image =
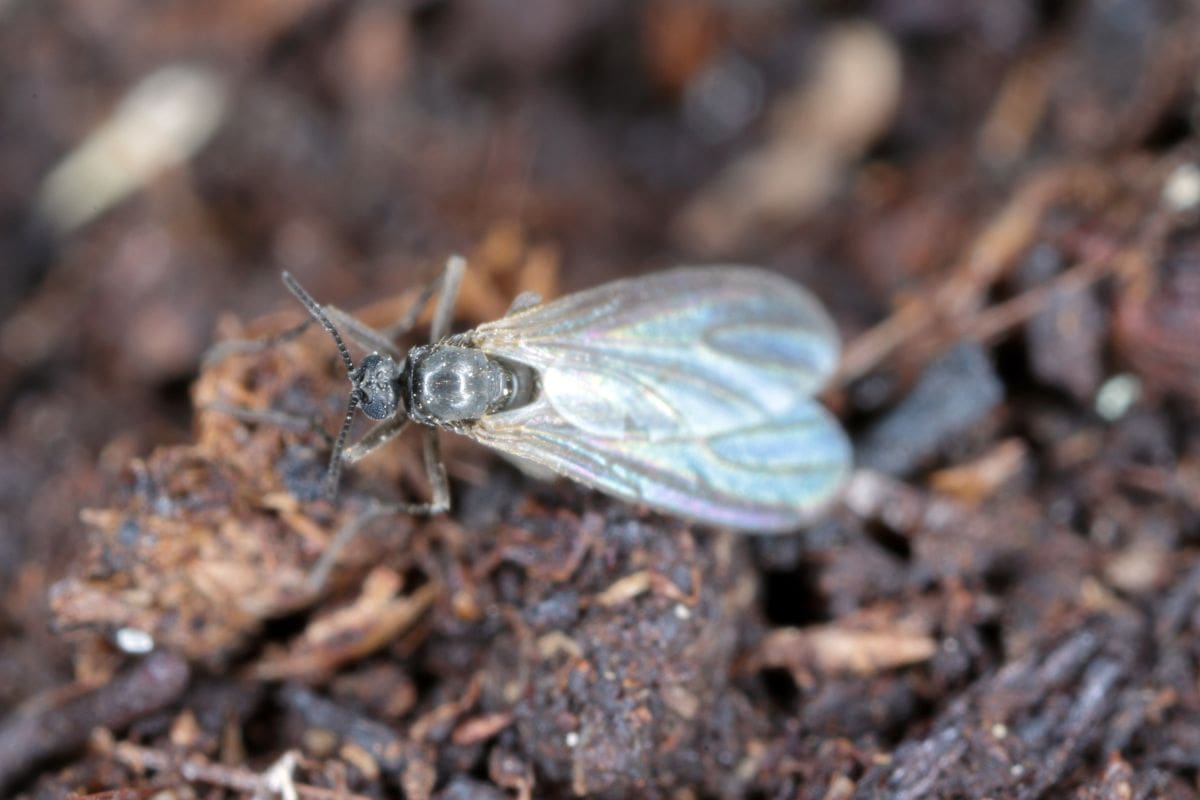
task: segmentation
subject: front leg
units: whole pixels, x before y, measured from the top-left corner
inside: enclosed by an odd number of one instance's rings
[[[392,338],[383,330],[377,330],[367,325],[348,313],[333,305],[323,305],[322,310],[347,338],[368,352],[376,352],[386,354],[398,363],[403,361],[404,355],[393,343]]]
[[[201,410],[223,414],[245,423],[254,424],[266,424],[303,433],[312,433],[321,437],[327,446],[332,445],[334,439],[324,428],[322,418],[318,415],[306,417],[272,409],[257,409],[235,405],[221,401],[213,401],[202,406]]]
[[[314,594],[319,593],[323,588],[341,552],[369,523],[381,517],[394,514],[427,515],[441,513],[450,509],[450,497],[447,475],[441,456],[437,429],[427,428],[423,433],[423,454],[427,475],[431,488],[431,500],[423,503],[400,503],[392,504],[374,503],[365,511],[343,526],[333,538],[308,576],[308,588]],[[396,435],[407,424],[405,420],[397,425],[390,421],[377,426],[368,436],[382,429],[387,428],[386,438],[359,454],[354,453],[354,447],[345,451],[345,460],[350,461],[356,460]]]
[[[202,368],[207,368],[222,361],[229,356],[241,354],[253,354],[262,352],[295,339],[305,332],[314,320],[309,318],[294,326],[278,333],[259,339],[232,339],[218,342],[209,347],[200,360]]]
[[[365,434],[359,441],[348,447],[341,454],[342,461],[349,464],[353,464],[376,450],[403,432],[410,420],[401,413],[397,413],[393,418],[381,422]]]

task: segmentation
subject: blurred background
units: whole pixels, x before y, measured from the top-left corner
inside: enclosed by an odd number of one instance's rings
[[[1200,199],[1200,177],[1191,163],[1200,97],[1200,10],[1192,0],[873,0],[799,3],[782,0],[290,0],[0,2],[0,712],[71,677],[70,659],[47,628],[44,594],[82,542],[79,508],[104,504],[130,458],[191,437],[190,384],[219,329],[294,305],[278,280],[285,268],[321,300],[352,309],[423,283],[456,251],[472,262],[458,314],[462,326],[498,316],[517,292],[531,288],[550,296],[674,264],[731,261],[764,265],[797,278],[828,304],[853,358],[829,399],[857,434],[912,386],[934,353],[969,331],[990,348],[1008,395],[1057,408],[1045,419],[1012,411],[983,437],[1028,433],[1021,487],[1034,495],[1052,470],[1030,464],[1062,435],[1064,419],[1094,419],[1097,394],[1113,374],[1131,377],[1155,412],[1175,408],[1136,441],[1164,442],[1173,468],[1195,408],[1199,252],[1194,232],[1137,239],[1166,213],[1186,216]],[[1068,270],[1132,248],[1142,259],[1108,271],[1131,281],[1068,308],[1076,323],[1003,338],[1034,314],[1011,305],[972,328],[976,316]],[[1195,545],[1195,514],[1161,543],[1166,551]],[[940,315],[962,295],[940,290],[958,275],[974,288],[963,308]],[[1034,356],[1028,342],[1048,341],[1049,356]],[[935,329],[914,334],[914,315]]]

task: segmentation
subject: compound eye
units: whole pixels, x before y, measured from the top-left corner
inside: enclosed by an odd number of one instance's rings
[[[372,419],[379,420],[385,419],[393,415],[397,406],[397,370],[394,360],[387,356],[373,353],[366,356],[355,371],[353,378],[354,391],[357,393],[360,407],[365,415]]]

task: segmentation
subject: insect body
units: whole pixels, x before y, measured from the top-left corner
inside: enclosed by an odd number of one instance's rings
[[[839,350],[835,328],[818,302],[797,284],[764,270],[740,266],[684,268],[614,282],[539,305],[521,297],[506,316],[462,334],[446,336],[463,263],[453,258],[443,276],[431,343],[402,354],[390,343],[397,333],[408,328],[432,293],[432,286],[406,320],[386,331],[373,330],[332,306],[320,306],[287,274],[284,281],[336,340],[353,385],[345,419],[334,446],[326,486],[335,492],[342,462],[354,462],[400,432],[409,420],[426,425],[425,455],[434,493],[432,502],[408,507],[410,511],[434,512],[448,508],[448,491],[435,437],[438,427],[468,436],[518,461],[536,465],[623,499],[707,523],[754,531],[788,531],[801,526],[837,492],[850,467],[850,443],[832,416],[812,398],[834,370]],[[345,447],[346,433],[356,408],[381,423],[353,446]],[[355,367],[338,331],[372,351]]]

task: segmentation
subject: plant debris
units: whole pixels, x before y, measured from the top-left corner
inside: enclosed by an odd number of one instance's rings
[[[19,799],[245,798],[491,800],[534,797],[1189,798],[1200,792],[1200,155],[1197,139],[1200,11],[1172,0],[985,4],[883,0],[846,7],[706,1],[251,3],[125,5],[0,3],[0,120],[0,547],[0,794]],[[762,538],[691,526],[562,482],[537,481],[460,437],[441,437],[455,508],[433,519],[386,513],[387,504],[429,497],[418,437],[405,435],[348,469],[336,503],[320,497],[321,477],[348,391],[339,357],[317,326],[271,348],[244,345],[305,321],[277,278],[286,269],[315,294],[380,326],[398,319],[451,252],[469,261],[455,315],[460,330],[497,317],[526,290],[550,297],[630,274],[716,259],[759,264],[799,279],[826,303],[845,340],[840,372],[822,397],[854,438],[859,465],[839,500],[804,533]],[[402,344],[422,343],[427,317]]]

